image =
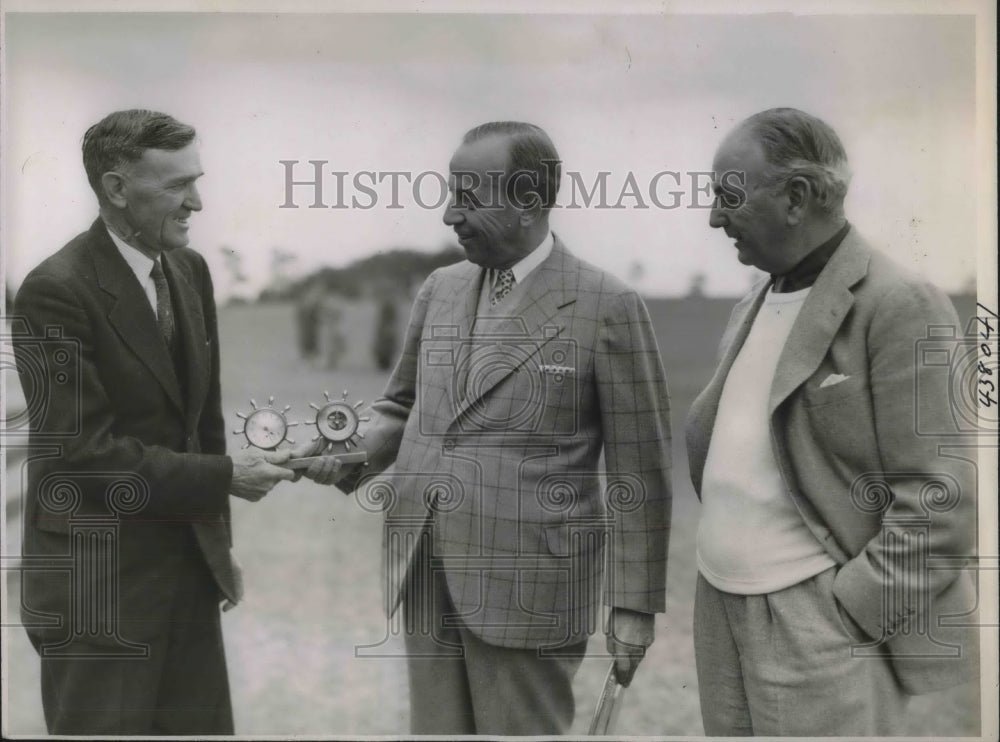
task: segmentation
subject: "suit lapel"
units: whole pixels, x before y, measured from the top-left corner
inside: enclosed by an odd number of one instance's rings
[[[721,343],[725,349],[715,372],[706,389],[707,400],[715,403],[711,406],[716,409],[728,374],[748,335],[762,303],[773,282],[767,281],[756,292],[750,294],[734,307],[732,321],[728,332],[729,338],[724,337]],[[710,422],[714,426],[714,413]]]
[[[773,413],[782,402],[814,373],[826,355],[838,330],[854,302],[851,287],[867,274],[869,255],[852,229],[815,282],[797,318],[781,353],[771,390],[769,404],[769,415]]]
[[[730,321],[720,342],[723,352],[715,371],[708,384],[692,404],[687,423],[686,438],[692,481],[700,498],[701,480],[724,386],[730,370],[748,335],[760,307],[772,282],[766,281],[755,290],[749,293],[734,307]]]
[[[191,284],[189,278],[178,262],[176,256],[165,252],[162,257],[166,269],[165,272],[174,298],[173,305],[174,313],[180,332],[180,341],[183,342],[187,404],[186,412],[189,423],[198,413],[208,389],[207,339],[200,295]]]
[[[466,272],[451,280],[452,284],[445,288],[450,294],[447,305],[440,316],[443,325],[449,327],[456,328],[458,338],[467,338],[471,336],[472,328],[478,306],[479,298],[486,272],[483,268],[469,263]],[[434,327],[442,327],[436,321]]]
[[[179,411],[183,413],[184,409],[181,392],[171,357],[157,325],[155,313],[136,277],[110,238],[102,221],[98,219],[91,229],[90,249],[100,287],[113,298],[108,314],[108,319],[125,344],[144,364],[161,385],[169,398]]]
[[[852,228],[813,286],[782,350],[769,398],[770,415],[815,371],[827,353],[835,335],[853,303],[852,286],[866,274],[870,254]],[[768,281],[737,304],[722,341],[723,356],[710,382],[694,402],[689,416],[687,441],[692,481],[700,494],[702,476],[723,389],[730,370],[747,337],[761,305],[772,284]]]
[[[575,292],[569,282],[570,278],[578,275],[578,261],[571,256],[559,239],[555,238],[552,253],[529,278],[516,304],[511,307],[509,314],[476,318],[472,330],[478,344],[486,343],[491,336],[527,351],[516,357],[516,362],[506,364],[500,372],[488,374],[486,383],[475,385],[474,392],[460,402],[454,419],[463,415],[489,392],[524,365],[537,359],[542,348],[565,329],[557,316],[560,309],[575,300]],[[475,317],[478,300],[478,291],[469,316]]]
[[[466,365],[469,349],[469,340],[485,270],[473,264],[467,263],[461,266],[462,270],[454,274],[444,273],[435,289],[433,303],[424,325],[419,354],[418,368],[421,392],[424,396],[423,404],[428,408],[440,411],[434,418],[448,424],[455,419],[457,404],[455,397],[459,380],[456,376]]]

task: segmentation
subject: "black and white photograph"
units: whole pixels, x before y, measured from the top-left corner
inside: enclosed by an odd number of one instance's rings
[[[996,4],[982,0],[460,2],[0,0],[0,382],[2,726],[3,737],[468,738],[998,738],[998,390]]]

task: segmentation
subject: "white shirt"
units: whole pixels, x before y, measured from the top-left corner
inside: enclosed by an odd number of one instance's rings
[[[539,246],[511,267],[515,282],[511,291],[499,306],[507,307],[518,290],[530,274],[550,256],[554,246],[554,237],[550,230]],[[490,309],[490,300],[499,275],[500,269],[487,269],[487,274],[483,284],[483,290],[480,297],[480,310]]]
[[[768,411],[770,392],[780,355],[810,288],[788,293],[768,293],[729,372],[724,386],[706,460],[702,488],[703,507],[697,533],[697,558],[700,573],[717,589],[734,594],[763,594],[787,588],[821,572],[835,564],[808,526],[787,491],[773,451]]]
[[[159,255],[156,261],[149,258],[137,249],[127,244],[109,228],[105,225],[111,239],[135,275],[149,302],[155,315],[157,314],[157,298],[155,284],[151,275],[154,263],[160,260]]]
[[[552,251],[554,244],[554,239],[550,230],[539,246],[511,267],[516,283],[522,283],[530,273],[543,263],[547,257],[548,258]],[[493,274],[493,283],[495,284],[496,277],[499,272],[497,269],[492,269]]]

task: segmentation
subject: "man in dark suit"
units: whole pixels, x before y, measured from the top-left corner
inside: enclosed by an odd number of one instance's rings
[[[239,569],[231,557],[230,494],[255,502],[292,472],[280,466],[289,454],[249,450],[227,457],[220,396],[219,343],[211,277],[202,256],[187,247],[190,215],[202,208],[195,181],[202,175],[194,129],[166,115],[142,109],[114,112],[89,129],[83,138],[83,160],[90,184],[99,199],[100,219],[26,276],[14,306],[31,331],[15,337],[22,383],[45,399],[30,410],[32,456],[28,462],[23,554],[33,570],[24,574],[22,617],[42,662],[42,697],[48,731],[54,734],[232,734],[233,724],[218,605],[235,606],[243,593]],[[46,345],[63,344],[64,358],[46,357]]]
[[[973,552],[975,540],[975,458],[941,446],[960,431],[949,407],[951,378],[938,367],[922,364],[917,349],[935,326],[959,327],[953,306],[939,290],[871,248],[843,216],[849,176],[846,154],[836,133],[821,120],[795,109],[772,109],[743,121],[721,144],[714,163],[716,200],[709,222],[735,240],[738,259],[769,274],[736,307],[721,342],[721,364],[687,416],[687,440],[691,477],[703,503],[697,538],[699,574],[695,606],[695,646],[703,722],[707,735],[879,736],[897,734],[908,696],[975,679],[978,646],[968,613],[977,603],[962,560]],[[931,558],[949,559],[950,569],[931,568]]]
[[[306,475],[353,491],[385,505],[386,609],[390,616],[401,606],[408,660],[412,733],[423,734],[564,734],[575,716],[572,682],[597,621],[605,558],[604,603],[610,607],[608,643],[620,680],[627,685],[654,633],[653,615],[664,610],[666,552],[671,498],[669,408],[665,377],[648,313],[637,294],[603,271],[576,258],[549,228],[548,219],[558,189],[559,159],[551,140],[539,127],[514,121],[483,124],[467,133],[450,164],[453,198],[443,218],[455,231],[469,261],[435,271],[422,286],[413,308],[402,354],[382,398],[369,409],[370,421],[361,429],[370,467],[339,470],[334,461],[313,465]],[[361,477],[392,465],[394,473],[386,486]]]

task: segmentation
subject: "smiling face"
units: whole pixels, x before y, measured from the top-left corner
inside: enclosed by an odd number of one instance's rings
[[[723,229],[729,238],[735,239],[739,262],[773,274],[782,274],[795,265],[799,257],[789,246],[791,233],[788,220],[789,199],[784,192],[776,194],[764,178],[768,169],[763,148],[748,131],[738,130],[729,136],[721,145],[712,164],[716,179],[713,183],[716,199],[710,214],[710,227]]]
[[[505,192],[510,143],[505,136],[490,136],[461,146],[450,161],[449,187],[451,199],[443,218],[445,224],[453,228],[470,262],[488,268],[504,268],[514,265],[535,247],[524,245],[524,232],[521,219],[523,213],[510,203]]]
[[[137,247],[148,255],[187,246],[190,214],[203,208],[195,182],[203,173],[196,143],[192,143],[181,149],[173,151],[157,149],[146,149],[139,160],[124,168],[125,185],[122,194],[126,202],[125,213],[130,226],[136,231]]]

